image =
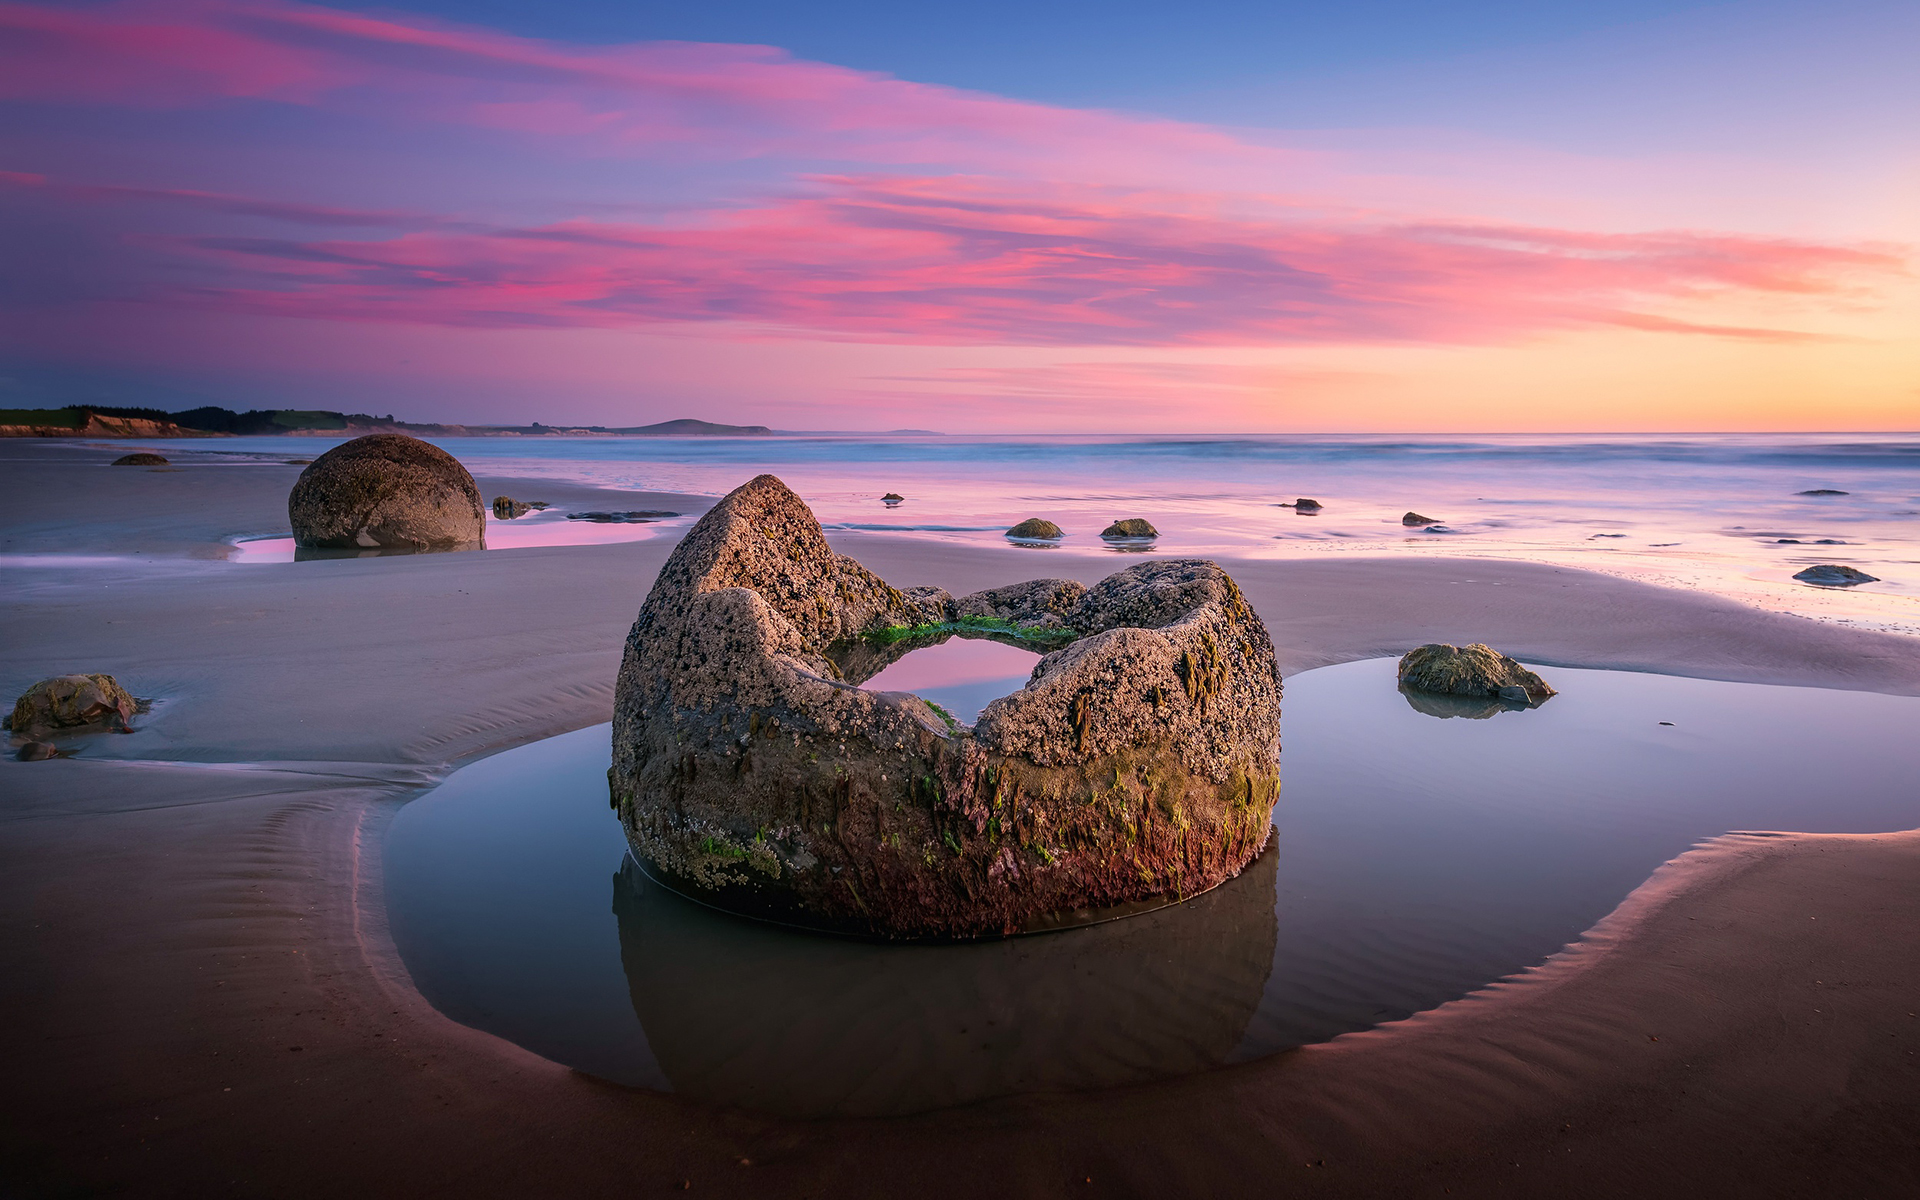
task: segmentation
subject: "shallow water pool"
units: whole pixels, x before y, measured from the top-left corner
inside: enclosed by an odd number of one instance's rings
[[[1306,671],[1285,681],[1281,795],[1273,844],[1240,878],[1188,903],[1095,927],[975,945],[893,947],[798,933],[715,912],[655,885],[632,864],[606,798],[609,726],[585,729],[477,761],[399,812],[386,838],[385,868],[393,936],[418,987],[447,1015],[604,1078],[792,1115],[908,1113],[1024,1091],[1096,1087],[1191,1073],[1402,1018],[1542,961],[1600,919],[1660,864],[1700,840],[1737,828],[1871,833],[1920,826],[1919,698],[1542,667],[1561,694],[1537,709],[1443,718],[1415,708],[1394,687],[1392,659]]]

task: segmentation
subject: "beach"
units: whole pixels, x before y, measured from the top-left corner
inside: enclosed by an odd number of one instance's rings
[[[9,1187],[22,1194],[332,1195],[344,1191],[477,1194],[1026,1195],[1864,1195],[1920,1190],[1919,835],[1729,834],[1666,864],[1581,942],[1533,970],[1409,1019],[1267,1059],[1169,1082],[1094,1093],[1038,1094],[892,1120],[787,1121],[600,1082],[441,1016],[415,990],[386,930],[379,851],[382,832],[408,798],[474,757],[608,720],[622,639],[683,524],[626,543],[247,566],[220,561],[235,538],[281,533],[295,466],[264,461],[105,471],[114,449],[55,443],[4,446],[5,641],[0,676],[12,696],[47,674],[104,670],[156,705],[135,734],[94,737],[75,760],[0,764],[3,1015],[14,1035],[4,1134]],[[1774,612],[1722,596],[1523,559],[1345,553],[1301,558],[1219,556],[1271,632],[1283,673],[1399,653],[1424,641],[1486,641],[1529,662],[1920,696],[1920,639]],[[896,585],[937,584],[957,594],[1049,573],[1092,582],[1128,563],[1090,547],[1046,554],[846,528],[830,540]],[[481,490],[600,508],[701,512],[711,496],[596,488],[580,481],[485,473]]]

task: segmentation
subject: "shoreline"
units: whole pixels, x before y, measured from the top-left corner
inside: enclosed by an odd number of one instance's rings
[[[606,719],[621,642],[671,539],[613,545],[158,572],[43,571],[5,597],[10,626],[31,632],[0,649],[0,680],[16,689],[58,669],[106,670],[163,701],[134,736],[101,735],[74,761],[0,765],[7,835],[0,839],[0,1009],[20,1043],[0,1141],[8,1184],[27,1195],[127,1187],[158,1194],[331,1194],[345,1188],[467,1193],[712,1191],[787,1194],[1193,1194],[1817,1194],[1920,1186],[1918,1020],[1905,1015],[1920,985],[1920,834],[1725,836],[1667,863],[1582,940],[1541,966],[1404,1021],[1204,1075],[1101,1093],[1041,1094],[887,1121],[784,1121],[600,1083],[441,1016],[413,988],[385,930],[378,838],[397,808],[460,761]],[[1474,560],[1473,586],[1459,582],[1459,560],[1226,561],[1271,630],[1287,673],[1436,640],[1487,640],[1531,661],[1920,695],[1920,639],[1854,631],[1568,568]],[[1110,555],[1032,557],[863,534],[833,540],[896,585],[991,586],[1050,570],[1097,578],[1137,560]],[[8,483],[7,540],[69,537],[89,516],[35,509],[51,477]],[[202,511],[142,515],[199,538],[226,501],[214,488]],[[1781,1015],[1789,1002],[1834,1018],[1791,1030]],[[127,509],[111,478],[81,509]]]

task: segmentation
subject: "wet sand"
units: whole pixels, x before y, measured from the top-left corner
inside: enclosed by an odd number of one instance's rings
[[[108,451],[8,447],[0,492],[0,552],[124,554],[150,532],[178,557],[151,564],[5,568],[0,680],[10,695],[47,673],[105,669],[159,704],[138,734],[97,738],[77,761],[0,765],[0,1013],[11,1042],[0,1129],[5,1186],[18,1194],[631,1194],[924,1195],[1862,1195],[1920,1191],[1920,835],[1728,837],[1673,861],[1579,945],[1540,969],[1410,1020],[1261,1062],[1151,1087],[1012,1100],[889,1121],[789,1122],[602,1084],[439,1016],[412,988],[384,929],[379,837],[398,806],[461,759],[607,719],[620,642],[672,541],[238,567],[186,557],[270,520],[298,468],[191,467],[172,473],[98,470]],[[1421,641],[1484,639],[1532,661],[1920,695],[1920,640],[1855,631],[1584,572],[1521,563],[1392,559],[1228,564],[1273,633],[1285,670],[1397,652]],[[894,582],[967,590],[1053,572],[1093,580],[1137,558],[956,550],[856,534],[835,541]],[[677,507],[601,492],[606,507]],[[128,513],[108,546],[96,530]]]

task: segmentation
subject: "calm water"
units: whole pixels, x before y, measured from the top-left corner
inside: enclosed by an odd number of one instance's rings
[[[1026,516],[1046,516],[1065,528],[1067,549],[1102,549],[1097,533],[1114,518],[1144,516],[1162,532],[1157,549],[1178,554],[1287,555],[1338,553],[1496,554],[1577,563],[1741,595],[1764,603],[1920,631],[1920,435],[1481,436],[1477,437],[1003,438],[945,437],[617,438],[474,438],[437,440],[477,473],[719,497],[761,470],[775,472],[798,491],[828,525],[849,534],[878,532],[1003,546],[1002,531]],[[1884,580],[1841,596],[1790,581],[1791,573],[1818,562],[1851,563]],[[285,457],[288,439],[227,439],[217,454]],[[1409,531],[1400,520],[1409,509],[1440,520],[1445,532]],[[1326,505],[1317,516],[1275,506],[1304,495]],[[179,454],[206,455],[208,442],[170,443]],[[298,448],[310,455],[332,443],[298,438]],[[1800,496],[1813,489],[1845,490],[1846,496]],[[897,507],[881,502],[889,490],[906,497]]]
[[[1403,1017],[1540,962],[1595,923],[1664,861],[1702,839],[1736,828],[1871,832],[1920,826],[1919,699],[1561,668],[1545,672],[1562,693],[1537,710],[1443,719],[1417,711],[1394,689],[1391,659],[1307,671],[1286,680],[1282,793],[1272,848],[1238,879],[1188,904],[1093,928],[978,945],[889,947],[795,933],[714,912],[659,888],[633,867],[606,801],[607,725],[583,730],[475,762],[399,812],[387,837],[385,859],[393,935],[417,985],[447,1015],[604,1078],[786,1113],[890,1113],[923,1110],[1021,1091],[1103,1086],[1200,1071]]]

